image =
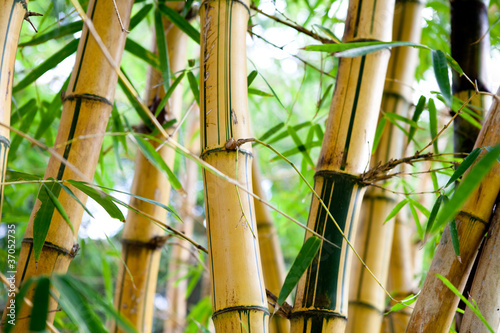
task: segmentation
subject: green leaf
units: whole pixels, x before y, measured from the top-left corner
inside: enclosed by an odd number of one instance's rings
[[[418,48],[429,49],[427,46],[415,43],[404,41],[396,41],[392,42],[359,42],[345,43],[333,44],[311,45],[304,48],[307,51],[318,51],[323,52],[334,53],[338,57],[353,57],[362,56],[374,52],[393,47],[404,46],[409,46]]]
[[[31,286],[39,280],[45,277],[31,277],[25,281],[21,284],[19,292],[15,296],[15,303],[14,301],[16,313],[20,313],[21,309],[25,306],[27,306],[24,301],[24,299],[29,291],[31,293]],[[15,322],[19,319],[16,315],[13,319],[7,313],[6,316],[8,320],[3,327],[5,333],[10,333],[15,327]],[[14,325],[11,325],[9,321],[14,319]]]
[[[425,96],[422,95],[419,99],[419,100],[415,108],[415,110],[412,119],[413,122],[418,123],[418,121],[424,109],[425,104],[426,100]],[[413,138],[415,134],[417,128],[413,127],[410,127],[408,137],[408,142],[410,142]]]
[[[182,187],[180,182],[172,171],[165,162],[161,156],[149,142],[144,139],[140,137],[136,137],[136,141],[141,152],[145,156],[147,160],[151,163],[160,171],[164,172],[167,178],[175,189],[179,191],[183,191]]]
[[[55,52],[53,56],[50,57],[41,64],[31,71],[17,85],[13,87],[13,93],[15,93],[30,85],[31,84],[44,74],[55,67],[65,59],[72,54],[76,52],[79,43],[79,39],[74,39],[63,47],[63,48]]]
[[[456,223],[455,220],[452,220],[449,224],[450,238],[451,236],[452,243],[455,253],[458,258],[459,262],[461,262],[460,251],[459,241]]]
[[[164,91],[168,90],[170,86],[170,70],[169,63],[168,50],[165,33],[162,16],[158,8],[155,9],[154,22],[156,41],[160,66],[160,70],[163,80]]]
[[[200,32],[193,27],[188,21],[174,10],[160,3],[158,6],[159,10],[175,25],[197,43],[200,44]]]
[[[317,109],[319,110],[322,106],[324,103],[324,101],[328,99],[329,95],[330,92],[333,86],[333,84],[330,84],[326,89],[323,95],[317,105]]]
[[[269,144],[271,144],[278,141],[283,139],[289,136],[289,132],[286,130],[285,130],[280,133],[267,142]],[[299,131],[301,129],[305,127],[311,126],[312,123],[309,121],[307,121],[297,125],[292,126],[295,131]]]
[[[147,115],[133,95],[127,88],[122,80],[121,81],[120,77],[118,83],[121,88],[127,99],[134,108],[139,116],[147,127],[151,129],[154,129],[155,127],[152,122],[148,115]],[[128,78],[123,68],[124,67],[121,67],[122,73]],[[130,78],[129,81],[130,83]]]
[[[285,124],[284,122],[280,122],[280,123],[274,126],[263,134],[260,138],[259,140],[261,141],[265,141],[266,140],[270,137],[277,133],[279,130],[283,128]]]
[[[183,78],[186,72],[182,72],[174,81],[167,91],[165,95],[160,102],[155,112],[155,115],[157,118],[161,111],[165,106],[168,100]]]
[[[17,122],[21,120],[27,115],[37,108],[37,103],[35,98],[31,99],[26,103],[24,105],[17,109],[12,110],[11,118],[10,119],[10,126],[14,126]]]
[[[58,183],[66,193],[72,197],[89,215],[89,217],[90,215],[93,219],[94,217],[90,211],[88,209],[79,199],[68,187],[61,183]]]
[[[33,298],[33,304],[36,305],[32,309],[31,313],[30,328],[29,327],[30,332],[45,332],[46,327],[46,323],[48,315],[48,311],[50,295],[50,282],[49,278],[45,277],[41,277],[36,286]]]
[[[297,148],[302,154],[304,158],[308,164],[314,167],[315,165],[310,156],[309,153],[294,129],[292,126],[288,126],[287,129],[288,132],[292,138]]]
[[[432,140],[437,137],[437,110],[433,99],[431,98],[428,103],[429,119],[429,127],[431,139]],[[439,153],[438,148],[438,142],[437,138],[433,143],[434,151],[437,155]]]
[[[141,45],[130,38],[126,38],[125,50],[138,58],[142,60],[156,69],[161,70],[160,63],[157,55],[148,50]]]
[[[472,305],[467,299],[467,298],[463,296],[461,291],[460,291],[445,277],[439,274],[435,274],[448,288],[466,304],[483,323],[488,329],[491,333],[495,333],[495,332],[491,326],[486,320],[479,310],[477,306]]]
[[[431,52],[434,71],[439,88],[446,103],[446,105],[451,107],[452,103],[452,99],[451,88],[448,70],[448,62],[445,55],[443,51],[439,50],[432,50]]]
[[[247,80],[247,87],[251,87],[250,86],[254,80],[256,78],[258,74],[256,70],[254,70],[248,75]]]
[[[47,41],[59,38],[76,33],[82,30],[83,25],[83,21],[76,21],[65,25],[61,25],[49,31],[42,34],[37,34],[34,38],[29,41],[25,42],[19,44],[19,47],[38,45],[43,43]]]
[[[131,31],[147,16],[153,7],[153,5],[151,4],[146,4],[131,18],[128,31]]]
[[[372,154],[374,154],[380,142],[385,126],[387,122],[387,120],[384,115],[383,117],[381,117],[376,129],[373,146],[372,149]]]
[[[250,94],[265,97],[273,97],[273,94],[270,94],[260,90],[253,88],[248,88],[248,94]]]
[[[287,275],[278,297],[278,304],[282,306],[286,299],[298,283],[301,277],[313,260],[319,250],[321,246],[322,241],[318,238],[314,236],[309,237],[300,250]]]
[[[42,176],[29,174],[9,169],[7,169],[6,174],[6,179],[7,181],[26,180],[32,180],[36,181],[41,179],[44,177]]]
[[[313,24],[313,27],[315,27],[322,31],[324,33],[331,39],[337,43],[341,43],[341,40],[335,36],[335,34],[329,29],[323,26],[317,24]]]
[[[446,185],[445,184],[445,188],[449,186],[449,185],[453,183],[465,173],[473,163],[474,163],[481,153],[482,149],[480,148],[476,148],[470,153],[468,155],[458,167],[453,174]]]
[[[385,220],[384,223],[385,223],[397,215],[397,213],[410,201],[407,199],[405,199],[403,200],[397,204],[389,214]]]
[[[383,314],[385,315],[389,314],[389,313],[398,311],[403,309],[407,307],[413,303],[417,300],[417,297],[415,295],[411,294],[399,303],[397,303],[391,307],[389,311]]]
[[[412,120],[409,119],[398,114],[390,112],[385,112],[384,115],[389,118],[393,118],[395,120],[400,121],[406,123],[410,125],[410,127],[417,128],[419,128],[418,127],[417,123]]]
[[[74,228],[64,208],[58,199],[56,195],[52,192],[48,186],[44,183],[43,186],[47,192],[48,195],[55,207],[66,222],[71,229],[74,234],[75,232]],[[54,186],[59,186],[59,184],[58,184]],[[48,179],[51,180],[51,178]]]
[[[439,195],[434,204],[429,217],[426,228],[426,234],[430,234],[429,233],[432,229],[434,222],[439,211],[441,205],[443,201],[444,197],[443,195]]]
[[[424,232],[422,227],[420,221],[418,214],[412,201],[409,201],[409,203],[410,211],[414,220],[417,231],[418,234],[420,239],[423,239],[424,237]]]
[[[200,100],[199,85],[197,80],[194,75],[190,70],[187,74],[188,79],[191,90],[193,93],[195,100],[199,106]]]
[[[446,53],[445,56],[448,63],[450,67],[456,71],[460,76],[464,75],[464,72],[456,60],[452,58],[449,54]]]
[[[72,180],[67,180],[68,184],[69,183],[81,191],[86,194],[94,200],[101,206],[103,207],[110,216],[110,217],[118,219],[123,222],[125,221],[123,214],[117,206],[113,202],[105,193],[101,193],[95,189],[87,185],[83,182]]]
[[[441,214],[439,214],[436,222],[433,228],[434,231],[440,228],[444,224],[454,218],[463,205],[479,186],[484,178],[497,162],[497,160],[500,156],[500,144],[492,149],[476,162],[467,175],[462,181],[456,190],[453,196],[442,209]]]

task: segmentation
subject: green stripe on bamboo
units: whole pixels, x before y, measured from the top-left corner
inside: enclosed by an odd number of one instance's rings
[[[249,137],[248,120],[246,61],[246,33],[249,16],[248,1],[232,1],[217,0],[203,2],[200,13],[201,21],[201,74],[200,105],[201,155],[202,159],[230,177],[235,178],[252,192],[252,160],[251,147],[248,143],[233,151],[231,142]],[[217,332],[267,332],[269,316],[259,251],[253,199],[247,194],[215,175],[204,170],[205,200],[209,257],[213,303],[213,320]]]
[[[56,157],[51,156],[44,178],[70,179],[87,181],[93,178],[99,155],[111,108],[108,101],[113,101],[117,79],[117,75],[106,59],[93,37],[89,37],[85,46],[85,38],[80,39],[76,63],[72,73],[66,96],[76,98],[67,98],[63,103],[63,110],[56,140],[56,150],[60,155],[67,156],[67,160],[79,169],[79,173],[61,163]],[[64,254],[77,252],[76,236],[59,213],[53,213],[45,243],[52,245],[44,247],[39,261],[36,265],[31,242],[22,242],[16,278],[17,287],[25,280],[31,277],[54,272],[65,273],[73,257]],[[88,15],[93,17],[93,24],[116,62],[120,62],[126,39],[126,33],[122,31],[113,2],[102,0],[96,0],[90,2]],[[58,198],[69,217],[76,233],[80,225],[84,209],[70,196],[63,191],[58,194]],[[24,306],[21,312],[17,313],[15,331],[22,332],[28,329],[30,309]],[[133,1],[119,1],[118,8],[123,24],[128,27]],[[37,199],[24,236],[27,241],[33,238],[33,221],[42,203]],[[51,298],[48,322],[53,321],[57,302]],[[73,187],[72,189],[81,202],[85,203],[87,196]],[[67,141],[84,135],[87,139],[75,140],[66,145]],[[82,33],[84,37],[89,35],[86,25]],[[33,289],[26,294],[29,299],[33,296]],[[85,95],[98,96],[100,99],[84,97]],[[82,179],[81,174],[87,178]]]
[[[356,241],[356,249],[365,263],[385,287],[387,282],[394,228],[394,222],[385,223],[386,218],[394,207],[397,197],[391,192],[376,188],[369,188],[364,198]],[[348,321],[347,332],[353,333],[365,332],[368,327],[373,332],[379,332],[381,328],[385,310],[386,296],[385,292],[362,265],[359,260],[354,260],[352,267],[352,284],[349,297],[349,316],[355,319]],[[397,114],[403,117],[408,117],[411,97],[411,87],[414,80],[414,74],[418,58],[418,50],[413,48],[395,48],[392,52],[388,67],[382,103],[382,112]],[[423,4],[411,1],[398,1],[395,6],[393,32],[393,39],[419,43],[421,29],[420,24]],[[371,166],[375,167],[378,163],[385,163],[392,159],[396,159],[402,157],[406,142],[404,133],[391,122],[387,122],[378,147],[371,161]],[[394,185],[388,188],[393,189]]]
[[[408,332],[448,332],[458,304],[459,298],[443,284],[436,274],[440,274],[450,281],[459,291],[463,290],[480,244],[484,237],[488,227],[488,222],[491,216],[493,207],[500,189],[500,164],[497,163],[483,180],[479,186],[471,195],[455,218],[460,245],[460,253],[461,261],[457,257],[453,248],[448,226],[444,231],[415,307],[407,329]],[[495,146],[499,144],[500,118],[500,104],[495,98],[487,118],[474,147]],[[500,89],[496,95],[500,94]]]
[[[368,164],[380,106],[389,53],[385,51],[360,57],[340,59],[337,81],[315,177],[314,189],[318,193],[348,239],[353,240],[355,233],[363,195],[365,190],[357,178],[364,170]],[[335,225],[317,199],[313,198],[307,225],[339,247],[323,243],[318,254],[300,281],[291,320],[291,332],[324,332],[332,330],[344,331],[347,318],[348,288],[350,277],[350,261],[352,252]],[[391,37],[394,2],[390,1],[350,1],[344,37],[344,42],[366,39],[389,41]],[[306,238],[311,235],[306,232]]]

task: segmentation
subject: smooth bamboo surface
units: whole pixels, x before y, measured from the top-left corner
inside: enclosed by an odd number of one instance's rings
[[[129,211],[122,236],[122,261],[116,286],[115,305],[120,312],[141,332],[151,332],[153,328],[154,301],[162,247],[165,242],[165,231],[145,216]],[[164,204],[169,204],[171,186],[165,175],[146,159],[139,150],[137,153],[134,179],[131,192],[136,195],[154,200]],[[168,23],[167,41],[170,67],[173,73],[186,68],[186,54],[187,36],[178,28],[172,24]],[[180,122],[182,103],[182,83],[173,92],[166,106],[166,120],[176,119]],[[162,207],[131,197],[131,206],[161,221],[166,221],[167,211]],[[165,93],[161,84],[163,80],[160,74],[152,69],[147,91],[149,103],[155,105],[155,101],[161,100]],[[169,168],[173,169],[176,154],[175,150],[165,145],[158,151]],[[112,332],[122,332],[122,330],[114,326]],[[167,132],[173,133],[174,128],[168,128]],[[153,146],[158,147],[158,142],[152,142]],[[124,265],[128,266],[128,272]]]
[[[64,98],[62,115],[56,139],[56,150],[83,174],[88,179],[83,179],[72,169],[61,163],[59,159],[51,156],[44,178],[84,180],[93,178],[107,124],[112,107],[117,79],[117,74],[108,62],[86,26],[84,26],[78,49],[75,66],[71,75],[70,82]],[[35,263],[33,248],[33,220],[40,208],[40,199],[36,202],[25,233],[18,262],[16,281],[16,286],[33,276],[53,273],[64,273],[78,250],[76,239],[84,209],[73,198],[63,191],[55,193],[69,217],[75,230],[75,234],[53,206],[51,212],[51,223],[39,262]],[[87,14],[92,20],[97,31],[107,47],[115,62],[120,63],[127,35],[122,30],[112,1],[102,0],[94,0],[89,3]],[[28,330],[30,307],[23,307],[21,312],[16,313],[17,321],[14,331],[21,332]],[[128,27],[133,0],[116,1],[123,24]],[[49,322],[53,320],[57,302],[52,298],[49,308]],[[73,187],[72,189],[76,196],[85,204],[87,196]],[[67,141],[86,135],[86,139],[77,139],[67,144]],[[33,297],[33,290],[27,293],[28,298]]]
[[[248,1],[231,1],[218,0],[203,2],[200,13],[201,21],[201,87],[200,91],[201,121],[201,158],[223,173],[237,180],[250,191],[252,191],[252,153],[250,144],[241,145],[237,150],[232,144],[239,139],[249,137],[248,122],[246,59],[246,33],[249,16]],[[213,319],[216,332],[268,332],[269,314],[261,265],[253,199],[249,195],[217,176],[203,169],[209,260],[213,305]]]
[[[363,201],[356,242],[356,248],[362,259],[384,286],[386,285],[392,248],[394,221],[385,222],[386,218],[394,207],[399,197],[391,192],[374,187],[368,189]],[[362,265],[359,260],[354,260],[352,267],[351,287],[349,293],[349,316],[352,320],[348,321],[347,332],[353,333],[364,332],[368,329],[372,332],[380,332],[385,311],[386,295],[384,291]],[[418,59],[418,50],[414,48],[394,48],[388,66],[381,111],[400,115],[407,118],[411,105],[411,88]],[[402,41],[409,41],[417,43],[420,41],[422,12],[423,4],[412,1],[398,1],[395,6],[393,32],[393,40]],[[385,127],[378,147],[371,160],[372,167],[390,160],[402,157],[406,141],[405,133],[388,121]],[[395,189],[392,184],[388,189]]]
[[[260,201],[254,199],[255,210],[261,257],[265,284],[267,289],[277,296],[278,296],[284,281],[286,274],[284,261],[276,228],[268,208]],[[288,319],[277,316],[275,316],[270,320],[269,333],[286,333],[290,331],[290,324]],[[252,176],[254,193],[262,199],[266,197],[261,185],[261,175],[256,158],[253,163]],[[272,314],[275,310],[273,306],[269,305],[269,309]]]
[[[356,58],[340,58],[337,80],[318,164],[316,169],[314,190],[321,196],[323,201],[348,239],[353,242],[362,200],[365,189],[360,182],[358,177],[367,167],[369,163],[372,143],[378,118],[387,66],[390,52],[386,50]],[[299,282],[291,320],[291,332],[343,332],[346,326],[349,282],[350,278],[350,263],[352,252],[335,225],[317,199],[313,196],[308,222],[308,226],[338,246],[338,248],[323,242],[318,254]],[[350,1],[343,42],[371,39],[386,41],[391,41],[394,1]],[[306,238],[310,237],[310,233],[306,233]]]
[[[449,280],[458,289],[462,292],[480,244],[487,230],[493,207],[500,188],[500,164],[497,163],[483,180],[478,189],[474,191],[455,218],[460,244],[461,261],[456,257],[452,244],[448,226],[444,231],[415,307],[407,329],[408,332],[430,332],[434,333],[447,332],[452,322],[459,299],[435,275],[440,274]],[[499,144],[500,122],[500,104],[495,98],[491,108],[474,147],[495,146]]]
[[[3,0],[0,4],[0,99],[0,121],[5,125],[10,126],[10,122],[12,98],[12,92],[15,60],[20,32],[26,11],[28,1],[12,0]],[[0,127],[0,222],[3,203],[3,195],[4,181],[7,161],[7,157],[10,145],[10,131],[4,127]]]
[[[468,299],[473,305],[475,300],[481,313],[487,321],[496,332],[500,331],[500,259],[500,227],[500,209],[498,209],[499,201],[496,202],[497,207],[493,216],[490,222],[490,227],[484,248],[479,259],[479,263]],[[466,307],[460,328],[460,333],[488,333],[489,331],[483,323],[469,307]]]

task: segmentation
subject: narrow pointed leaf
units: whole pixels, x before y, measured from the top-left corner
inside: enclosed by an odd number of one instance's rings
[[[187,20],[174,10],[168,7],[163,4],[159,4],[158,8],[167,18],[181,30],[185,33],[198,44],[200,43],[200,32],[193,27]]]
[[[407,204],[409,200],[407,199],[405,199],[403,200],[397,204],[394,208],[389,214],[385,220],[384,223],[388,221],[397,215],[398,212]]]
[[[447,106],[452,106],[452,99],[451,88],[448,70],[448,62],[445,55],[443,51],[439,50],[432,50],[431,52],[434,71],[439,88],[445,101]]]
[[[467,200],[479,186],[484,178],[495,164],[499,162],[497,160],[500,156],[500,143],[487,153],[472,167],[470,171],[457,188],[453,196],[442,209],[441,214],[439,214],[436,222],[432,230],[436,230],[444,224],[453,219],[456,214]]]
[[[147,16],[153,7],[153,5],[151,4],[147,4],[141,8],[130,20],[129,29],[127,29],[131,31]]]
[[[155,8],[154,22],[156,41],[160,66],[160,70],[163,80],[164,91],[168,90],[170,86],[170,71],[169,64],[168,51],[165,33],[162,16],[159,10]]]
[[[42,34],[35,35],[36,37],[26,42],[20,43],[18,47],[31,46],[41,44],[47,41],[51,40],[70,35],[82,30],[83,25],[83,21],[75,21],[77,22],[72,22],[68,24],[59,26],[53,29]]]
[[[458,167],[448,182],[445,186],[446,187],[453,183],[465,173],[476,160],[479,156],[481,153],[482,149],[480,148],[476,148],[470,153],[468,155]]]
[[[319,250],[321,245],[321,240],[314,236],[310,236],[304,244],[299,252],[288,273],[286,277],[278,298],[278,304],[281,305],[285,302],[286,299],[298,283],[303,274],[311,263]]]
[[[423,239],[424,237],[424,231],[420,222],[420,220],[417,212],[415,208],[415,207],[411,201],[409,201],[409,205],[410,211],[414,220],[417,231],[418,234],[420,239]]]
[[[452,243],[455,253],[458,258],[458,259],[461,263],[460,254],[460,250],[459,241],[456,223],[455,220],[452,220],[449,224],[450,238],[451,236]]]
[[[71,180],[66,181],[81,191],[86,194],[94,200],[101,206],[105,209],[108,214],[113,218],[119,219],[120,221],[124,221],[125,219],[122,212],[120,210],[106,195],[102,195],[95,189],[89,186],[82,182]]]
[[[66,222],[71,229],[74,234],[75,232],[74,228],[64,208],[60,202],[57,197],[49,188],[46,184],[43,184],[44,187],[50,199],[54,205],[55,207]],[[54,188],[55,187],[60,185],[59,184],[55,184]]]
[[[418,123],[418,121],[424,109],[425,104],[426,100],[425,96],[422,95],[419,99],[419,100],[415,108],[415,110],[412,119],[413,122]],[[417,128],[413,127],[410,127],[408,137],[408,142],[410,142],[413,138],[415,134]]]
[[[431,139],[432,140],[437,137],[437,110],[433,99],[429,99],[428,105],[429,117],[429,127]],[[433,143],[434,152],[438,155],[438,142],[437,138]]]
[[[133,55],[139,59],[144,61],[156,69],[161,70],[160,62],[157,56],[153,53],[145,48],[141,45],[130,38],[126,38],[125,50]]]
[[[95,218],[94,217],[90,211],[88,209],[73,192],[68,187],[61,183],[59,183],[59,184],[66,193],[71,196],[74,200],[78,202],[81,207],[93,218]]]
[[[249,96],[250,94],[265,97],[273,97],[273,95],[265,92],[264,91],[253,88],[249,88],[248,91]]]
[[[48,311],[50,295],[50,280],[46,277],[42,277],[37,283],[33,298],[33,304],[37,306],[32,308],[30,324],[30,332],[45,332],[46,327],[46,323],[48,315]]]
[[[403,41],[396,41],[392,42],[357,42],[347,43],[333,44],[311,45],[304,48],[307,51],[316,51],[332,53],[336,53],[335,55],[338,57],[355,57],[365,55],[374,52],[393,47],[402,46],[408,46],[426,49],[430,49],[427,46],[416,43],[409,42]]]
[[[263,134],[260,138],[259,140],[262,141],[264,141],[271,137],[284,127],[285,123],[284,122],[280,122],[280,123],[274,126]]]
[[[254,70],[248,75],[247,80],[247,87],[251,87],[250,86],[254,80],[257,76],[258,75],[257,71]]]
[[[376,130],[373,144],[372,151],[372,155],[375,152],[380,142],[380,140],[384,131],[387,121],[384,115],[383,117],[381,117]]]
[[[443,195],[439,195],[434,204],[429,217],[426,228],[426,234],[429,234],[430,230],[431,231],[435,220],[440,208],[443,201],[444,196]]]
[[[327,35],[330,38],[337,43],[341,43],[341,40],[335,36],[335,34],[329,29],[323,26],[317,24],[313,24],[313,26],[317,28]]]
[[[200,100],[199,85],[194,75],[190,70],[187,74],[188,79],[191,90],[198,105],[199,105]]]
[[[288,132],[292,138],[297,148],[302,154],[306,162],[310,165],[314,167],[314,163],[311,158],[307,149],[302,142],[300,138],[292,126],[288,126],[287,129]]]
[[[412,294],[409,296],[400,302],[402,303],[397,303],[391,307],[389,311],[385,313],[385,315],[389,314],[389,313],[398,311],[403,309],[407,307],[413,303],[417,300],[417,297],[414,295]]]

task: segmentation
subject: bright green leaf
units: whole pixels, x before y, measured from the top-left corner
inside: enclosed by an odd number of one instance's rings
[[[452,106],[452,99],[451,88],[448,70],[448,62],[445,55],[443,51],[439,50],[432,50],[431,52],[434,71],[439,88],[445,101],[447,106]]]
[[[453,174],[449,180],[445,187],[447,187],[454,182],[464,174],[476,160],[479,156],[481,153],[482,149],[480,148],[476,148],[470,153],[468,155],[458,167]]]

